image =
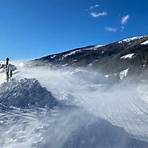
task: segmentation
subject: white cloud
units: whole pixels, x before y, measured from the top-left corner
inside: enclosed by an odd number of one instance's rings
[[[90,12],[90,15],[95,18],[103,16],[106,16],[107,14],[108,13],[104,11],[102,12]]]
[[[96,4],[92,6],[91,5],[89,9],[91,10],[99,7],[99,6],[100,5]]]
[[[130,18],[130,16],[128,15],[126,15],[121,18],[121,23],[122,25],[126,25],[128,22]]]
[[[99,17],[108,15],[106,11],[99,11],[98,8],[99,7],[101,6],[97,4],[94,5],[89,7],[91,8],[88,9],[89,14],[94,18],[98,18]]]
[[[118,29],[113,27],[105,27],[105,30],[111,32],[117,32]]]

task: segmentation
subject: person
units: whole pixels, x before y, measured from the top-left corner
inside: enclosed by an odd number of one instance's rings
[[[6,61],[6,66],[10,65],[9,64],[9,60],[10,60],[7,56]]]
[[[10,77],[12,77],[12,72],[10,70],[10,69],[9,60],[10,60],[7,56],[6,61],[6,81],[8,82]],[[9,74],[11,72],[11,74],[10,76]]]
[[[10,70],[10,78],[12,78],[13,72],[14,71]]]
[[[9,79],[9,65],[6,65],[6,80],[8,83]]]
[[[14,71],[17,69],[16,66],[9,63],[10,59],[8,58],[6,58],[6,63],[4,67],[5,67],[6,75],[6,80],[7,82],[12,79],[13,74],[13,70]]]

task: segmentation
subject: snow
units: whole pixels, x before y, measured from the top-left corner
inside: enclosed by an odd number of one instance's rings
[[[64,64],[62,65],[63,67],[68,66],[68,64]]]
[[[134,37],[125,39],[118,42],[120,44],[124,42],[130,42],[137,39],[140,39],[146,36],[137,36],[139,37]]]
[[[62,60],[63,59],[67,57],[75,54],[76,53],[80,52],[82,50],[74,50],[76,51],[69,52],[69,53],[62,56]]]
[[[142,43],[140,44],[143,45],[148,45],[148,40]]]
[[[20,62],[19,65],[20,68],[23,68],[24,67],[24,63],[22,62]]]
[[[92,65],[100,60],[98,59],[96,60],[95,60],[92,62],[87,65],[89,66],[94,66]]]
[[[105,75],[106,78],[109,78],[109,75]]]
[[[99,48],[105,46],[103,45],[96,45],[95,48]]]
[[[70,56],[76,54],[76,53],[88,50],[88,51],[91,50],[97,50],[99,48],[105,46],[103,45],[96,45],[96,46],[88,48],[82,48],[78,50],[75,50],[64,55],[63,56],[62,58],[67,58],[65,57]]]
[[[147,93],[148,85],[146,84],[141,84],[143,85],[139,85],[137,90],[138,90],[139,97],[146,103],[148,104],[148,91]]]
[[[50,58],[52,59],[56,57],[56,55],[51,55]]]
[[[120,72],[120,80],[121,80],[127,76],[129,69],[127,69]]]
[[[129,148],[148,148],[148,117],[147,119],[148,109],[146,101],[148,85],[143,88],[143,83],[138,89],[138,84],[119,84],[112,86],[107,84],[103,85],[100,81],[104,75],[100,73],[96,73],[81,69],[76,70],[79,75],[75,75],[75,69],[53,70],[46,68],[23,68],[14,76],[16,80],[9,84],[5,84],[1,85],[0,94],[1,103],[0,106],[0,148],[19,148],[17,147],[25,148],[27,147],[32,148],[45,148],[49,147],[54,148]],[[34,102],[50,104],[50,98],[45,96],[51,92],[54,98],[64,105],[57,105],[53,108],[47,108],[43,106],[38,107],[38,106],[30,108],[24,109],[20,100],[28,103],[29,105],[31,97]],[[120,74],[122,78],[127,76],[129,69],[124,69]],[[40,99],[36,98],[40,95]],[[107,73],[105,76],[108,77]]]
[[[4,105],[5,106],[9,107],[11,106],[21,108],[37,107],[43,107],[47,106],[52,107],[58,104],[58,101],[52,96],[50,92],[48,92],[45,88],[41,87],[41,86],[37,80],[35,79],[22,79],[18,81],[14,80],[13,80],[7,83],[3,83],[0,87],[0,103]]]
[[[4,83],[6,80],[6,76],[5,71],[1,71],[0,74],[0,84]]]
[[[90,114],[85,111],[78,109],[79,110],[73,109],[67,109],[67,113],[59,110],[51,111],[51,114],[46,110],[41,109],[37,111],[33,110],[34,111],[11,111],[12,114],[4,113],[3,116],[5,122],[1,124],[9,127],[3,129],[0,125],[1,132],[3,132],[1,136],[0,143],[1,148],[20,148],[18,147],[25,148],[27,147],[32,148],[49,148],[47,147],[56,148],[114,148],[147,148],[145,143],[139,140],[137,140],[129,136],[127,132],[123,129],[119,127],[115,126],[104,120],[100,118],[96,118],[95,116]]]
[[[120,59],[131,59],[134,55],[134,53],[130,53],[132,54],[128,54],[121,57]]]

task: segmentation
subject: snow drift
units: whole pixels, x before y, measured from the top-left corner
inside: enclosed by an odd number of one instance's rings
[[[27,148],[33,148],[147,148],[148,146],[147,140],[148,136],[148,130],[147,126],[148,122],[147,118],[148,110],[146,102],[138,96],[139,92],[142,93],[143,88],[137,84],[128,84],[126,81],[121,84],[117,84],[105,83],[105,79],[102,79],[104,74],[98,74],[92,71],[87,72],[86,70],[82,69],[51,70],[49,67],[44,68],[25,68],[19,69],[19,73],[16,74],[14,81],[2,84],[0,88],[0,99],[1,103],[0,112],[0,148]],[[62,102],[67,104],[62,106],[58,105]],[[9,106],[12,110],[6,110]],[[12,105],[16,108],[11,108]]]
[[[42,87],[39,82],[35,79],[22,79],[18,81],[14,80],[13,80],[8,83],[3,83],[0,87],[0,104],[3,106],[11,107],[10,106],[21,108],[25,108],[40,107],[44,107],[46,106],[52,108],[58,104],[58,102],[51,94],[47,89]]]

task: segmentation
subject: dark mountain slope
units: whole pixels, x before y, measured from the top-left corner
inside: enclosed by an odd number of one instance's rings
[[[147,42],[148,40],[148,36],[142,36],[140,37],[136,37],[127,39],[117,42],[112,43],[104,46],[90,46],[82,48],[75,49],[65,52],[57,54],[51,55],[38,59],[28,62],[35,66],[43,66],[48,65],[58,67],[69,67],[67,66],[74,67],[87,67],[93,69],[98,70],[104,73],[105,74],[112,75],[116,75],[122,72],[122,70],[124,75],[124,70],[127,70],[129,74],[138,74],[140,73],[147,68],[148,64],[148,46]]]

